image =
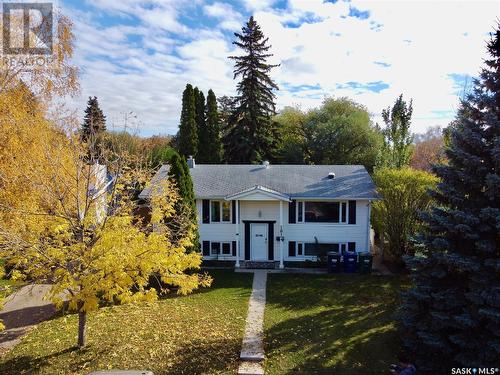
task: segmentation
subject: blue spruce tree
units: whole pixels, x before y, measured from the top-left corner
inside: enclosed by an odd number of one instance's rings
[[[450,373],[452,367],[486,367],[497,366],[500,355],[500,180],[500,54],[499,27],[488,45],[489,56],[472,92],[462,102],[455,121],[450,128],[450,143],[446,153],[449,163],[435,167],[434,171],[442,180],[433,196],[436,204],[432,212],[423,217],[427,224],[426,232],[422,234],[422,255],[407,260],[412,270],[413,287],[404,294],[400,316],[405,332],[403,338],[406,350],[414,357],[420,373],[438,374]]]

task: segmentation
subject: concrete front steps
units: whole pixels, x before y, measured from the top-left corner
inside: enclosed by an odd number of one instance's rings
[[[242,361],[240,364],[238,371],[238,375],[264,375],[264,369],[261,363],[260,362]]]

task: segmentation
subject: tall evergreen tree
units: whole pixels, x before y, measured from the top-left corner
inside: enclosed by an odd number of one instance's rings
[[[106,131],[106,117],[100,107],[96,96],[92,97],[89,97],[85,111],[84,120],[82,127],[82,135],[85,140],[90,138],[92,136]]]
[[[207,163],[209,156],[209,151],[207,148],[207,144],[209,136],[206,122],[205,105],[205,97],[202,91],[195,87],[194,91],[195,99],[196,114],[196,118],[198,137],[198,152],[196,155],[197,161],[203,163]]]
[[[235,103],[235,109],[230,119],[230,129],[224,139],[225,157],[229,163],[255,163],[267,158],[272,158],[277,146],[276,140],[277,130],[277,124],[271,120],[275,112],[275,96],[272,90],[279,89],[269,75],[272,68],[278,66],[269,64],[265,61],[273,55],[267,52],[271,47],[254,18],[252,16],[242,29],[242,33],[235,33],[237,40],[232,42],[246,53],[241,56],[233,56],[229,58],[235,61],[234,78],[242,78],[237,86],[237,95]]]
[[[98,161],[101,157],[102,151],[103,135],[106,130],[106,118],[99,106],[98,100],[96,96],[92,97],[89,97],[85,111],[84,119],[81,130],[81,136],[83,141],[87,144],[88,150],[88,156],[90,161]]]
[[[228,133],[229,129],[229,120],[231,116],[235,110],[235,98],[224,95],[217,98],[218,110],[219,122],[221,131],[221,135],[224,136]]]
[[[196,119],[196,102],[194,89],[191,84],[187,84],[183,93],[181,114],[179,130],[177,143],[180,154],[186,157],[189,156],[196,156],[198,151],[198,131]]]
[[[206,110],[206,124],[208,136],[206,146],[208,149],[208,157],[206,162],[216,164],[221,162],[222,151],[220,129],[219,117],[217,105],[217,100],[214,92],[210,89],[208,92]]]
[[[400,168],[409,165],[411,158],[413,137],[410,131],[411,119],[413,110],[412,105],[412,100],[408,105],[403,99],[402,93],[397,99],[394,105],[382,111],[382,117],[385,124],[385,128],[381,130],[384,137],[384,144],[377,163],[380,166],[392,168]]]
[[[434,171],[442,180],[433,196],[437,203],[432,212],[424,216],[428,230],[422,235],[423,252],[421,256],[409,259],[408,263],[413,269],[413,288],[406,293],[401,311],[401,320],[407,331],[405,343],[410,353],[414,353],[422,373],[449,373],[452,367],[497,367],[500,354],[500,177],[500,30],[496,29],[496,35],[488,44],[489,57],[470,95],[461,103],[456,120],[451,126],[449,145],[445,152],[450,163],[434,167]]]
[[[195,237],[193,246],[191,250],[199,250],[199,234],[198,230],[196,204],[194,190],[192,180],[186,160],[182,157],[175,153],[170,160],[169,179],[175,183],[178,189],[181,201],[175,208],[177,210],[188,210],[188,216],[195,228]]]

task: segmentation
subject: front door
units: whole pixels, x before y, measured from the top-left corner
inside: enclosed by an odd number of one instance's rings
[[[260,223],[252,223],[250,232],[251,254],[251,260],[258,261],[268,260],[267,256],[268,250],[268,224]]]

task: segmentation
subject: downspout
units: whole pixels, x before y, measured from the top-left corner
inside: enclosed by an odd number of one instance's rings
[[[369,199],[368,203],[367,207],[368,207],[367,227],[367,237],[366,241],[367,247],[367,251],[371,253],[371,224],[370,219],[371,221],[371,202]]]

